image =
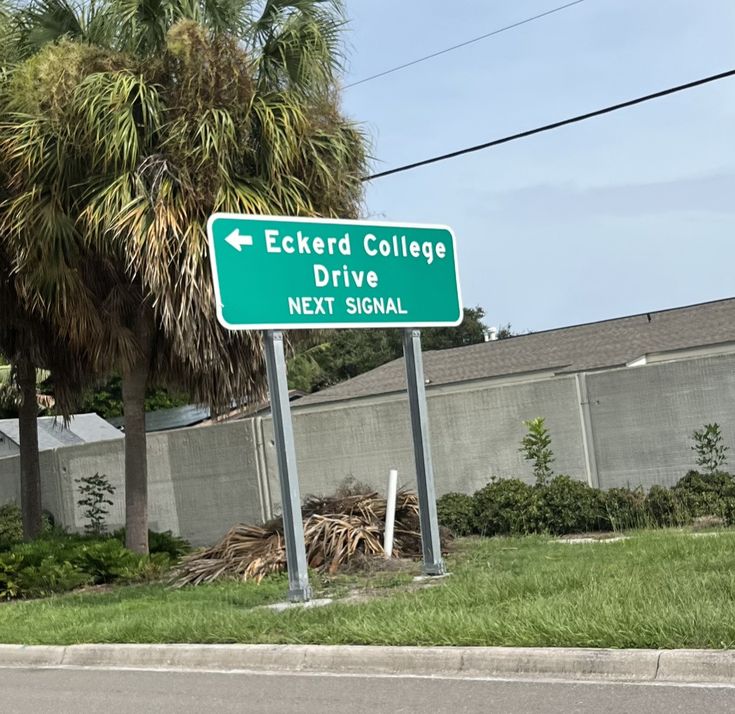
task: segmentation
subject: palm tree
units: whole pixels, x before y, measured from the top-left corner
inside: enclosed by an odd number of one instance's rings
[[[0,348],[11,364],[10,379],[2,385],[5,396],[11,397],[17,407],[19,421],[21,507],[24,539],[31,540],[39,535],[42,527],[41,483],[38,444],[37,419],[39,408],[39,399],[37,390],[38,366],[43,366],[58,384],[53,405],[61,414],[64,420],[68,420],[75,398],[84,388],[91,370],[84,354],[74,353],[58,334],[51,323],[29,310],[17,289],[17,282],[11,268],[11,263],[0,242]]]
[[[42,524],[41,484],[38,445],[37,419],[39,404],[37,389],[38,366],[42,365],[52,370],[59,383],[56,401],[64,419],[68,419],[74,397],[83,387],[87,362],[83,355],[72,354],[52,325],[39,314],[31,309],[22,295],[4,233],[0,235],[0,348],[11,363],[9,377],[2,385],[3,397],[17,408],[19,418],[21,507],[24,539],[31,540],[40,534]],[[21,56],[18,28],[14,14],[4,5],[0,5],[0,76],[5,78]],[[8,200],[8,175],[0,165],[0,198]]]
[[[352,217],[359,211],[365,154],[362,134],[340,114],[336,92],[338,4],[317,0],[267,0],[259,17],[250,17],[250,3],[112,2],[97,8],[98,18],[79,24],[69,38],[43,48],[19,67],[7,83],[0,158],[10,169],[13,198],[6,202],[2,223],[11,239],[19,276],[72,346],[87,347],[97,368],[113,365],[122,371],[126,437],[126,515],[128,548],[147,550],[146,462],[143,395],[150,380],[186,388],[199,399],[219,407],[264,393],[264,374],[261,338],[257,333],[226,333],[216,322],[204,227],[213,211]],[[93,45],[85,35],[91,26],[97,34]]]

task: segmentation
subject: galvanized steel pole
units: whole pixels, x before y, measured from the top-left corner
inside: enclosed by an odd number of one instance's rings
[[[288,599],[293,602],[306,602],[311,597],[304,540],[300,493],[299,488],[287,380],[287,376],[282,331],[269,330],[265,332],[265,346],[266,366],[275,436],[275,444],[281,493],[282,513],[289,585]]]
[[[423,570],[425,575],[444,575],[445,567],[442,558],[437,513],[432,460],[430,448],[428,417],[421,347],[420,330],[403,329],[403,344],[406,368],[417,481],[417,486],[423,557]]]

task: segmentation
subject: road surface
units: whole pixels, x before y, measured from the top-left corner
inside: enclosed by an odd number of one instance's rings
[[[140,714],[150,712],[161,714],[256,712],[260,714],[325,714],[428,713],[448,712],[452,714],[477,713],[528,714],[534,712],[554,714],[622,714],[626,712],[644,712],[648,714],[669,714],[699,712],[731,714],[735,709],[735,686],[568,682],[554,682],[546,680],[495,680],[314,674],[192,672],[66,668],[0,668],[0,710],[17,714],[60,714],[86,712],[103,712],[113,714]]]

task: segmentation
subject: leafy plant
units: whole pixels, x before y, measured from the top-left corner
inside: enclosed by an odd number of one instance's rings
[[[81,406],[82,411],[94,412],[104,418],[119,417],[123,415],[122,387],[122,379],[118,376],[113,376],[105,383],[99,386],[95,390],[87,392],[84,396]],[[162,387],[149,387],[145,394],[145,411],[149,412],[176,407],[188,404],[192,399],[185,394],[171,391]]]
[[[6,504],[0,507],[0,551],[6,550],[13,545],[22,541],[23,537],[22,521],[20,508],[14,504]]]
[[[705,424],[703,428],[693,432],[692,438],[695,443],[691,448],[696,454],[696,464],[707,474],[713,474],[725,464],[727,460],[726,453],[729,447],[724,445],[722,436],[719,425],[715,422],[710,424]]]
[[[115,487],[110,484],[106,475],[95,472],[94,476],[86,476],[74,481],[80,485],[80,492],[83,497],[76,503],[84,508],[83,515],[88,521],[84,527],[86,532],[93,535],[101,535],[106,531],[105,520],[110,511],[105,506],[111,506],[114,502],[107,496],[112,496],[115,492]]]
[[[533,462],[533,471],[537,485],[543,485],[552,476],[553,472],[550,465],[554,460],[553,453],[550,447],[551,443],[551,436],[545,425],[545,420],[542,416],[523,422],[529,432],[523,437],[519,451],[523,453],[526,460]]]
[[[539,490],[518,479],[493,479],[490,483],[474,494],[474,516],[477,532],[485,536],[500,535],[519,535],[538,531],[538,504]]]
[[[121,542],[113,538],[102,541],[92,542],[77,549],[72,560],[79,570],[91,577],[95,584],[109,583],[119,579],[126,579],[137,565],[138,561],[145,558],[126,549]]]
[[[372,329],[354,329],[331,331],[324,334],[325,341],[315,345],[302,347],[290,360],[288,370],[290,387],[308,391],[314,391],[354,377],[400,357],[403,352],[401,330],[376,328]],[[484,311],[480,306],[473,308],[464,308],[464,320],[459,326],[422,329],[422,346],[425,351],[451,348],[483,342],[485,337]]]
[[[604,494],[601,490],[590,487],[588,484],[565,475],[558,475],[540,489],[539,498],[539,525],[543,531],[554,534],[565,534],[579,532],[597,531],[605,526]]]
[[[728,519],[728,513],[730,513],[735,502],[735,477],[728,473],[719,471],[714,473],[704,474],[697,471],[690,471],[674,486],[673,490],[682,501],[691,519],[712,516],[716,516]]]
[[[466,494],[453,492],[445,494],[437,500],[437,512],[439,524],[450,530],[454,536],[464,536],[472,534],[475,530],[474,503],[473,497]]]
[[[45,596],[54,593],[73,589],[90,581],[90,577],[67,561],[48,554],[33,553],[32,555],[41,557],[26,557],[29,548],[25,548],[25,552],[14,551],[0,555],[0,598],[8,599]]]
[[[38,565],[25,567],[18,572],[17,579],[18,592],[15,596],[28,597],[43,597],[55,593],[73,590],[90,582],[90,576],[67,561],[60,562],[51,555],[42,560]]]
[[[170,569],[173,561],[168,551],[176,551],[188,544],[168,533],[161,534],[159,546],[163,551],[150,556],[137,554],[125,548],[118,538],[108,536],[103,538],[88,535],[50,532],[31,542],[20,542],[7,552],[0,554],[0,599],[42,597],[55,593],[68,591],[87,584],[144,582],[163,579]]]
[[[654,485],[650,490],[645,499],[645,507],[647,515],[655,526],[660,527],[681,526],[689,523],[693,520],[685,499],[682,495],[673,489],[668,489],[659,485]]]
[[[166,554],[173,562],[191,551],[191,546],[189,542],[179,536],[175,536],[171,531],[159,532],[149,530],[148,536],[149,550],[150,554]],[[125,528],[120,528],[111,535],[122,543],[125,543]]]
[[[23,561],[13,554],[0,555],[0,599],[8,600],[17,597],[19,590],[18,577],[19,565]]]
[[[641,487],[635,489],[623,488],[613,488],[604,492],[604,530],[620,531],[633,528],[640,528],[651,524],[647,517],[645,509],[645,493]]]

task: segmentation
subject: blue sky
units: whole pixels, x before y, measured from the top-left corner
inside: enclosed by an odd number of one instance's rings
[[[518,330],[538,330],[735,296],[735,77],[730,79],[521,141],[374,181],[367,190],[365,214],[376,219],[447,224],[457,233],[464,304],[486,308],[488,325],[510,323]],[[343,107],[371,136],[375,170],[382,170],[533,127],[735,67],[735,2],[730,0],[586,0],[580,4],[505,33],[382,78],[344,90]],[[499,2],[475,0],[349,0],[347,83],[563,4],[563,0],[526,0]]]

